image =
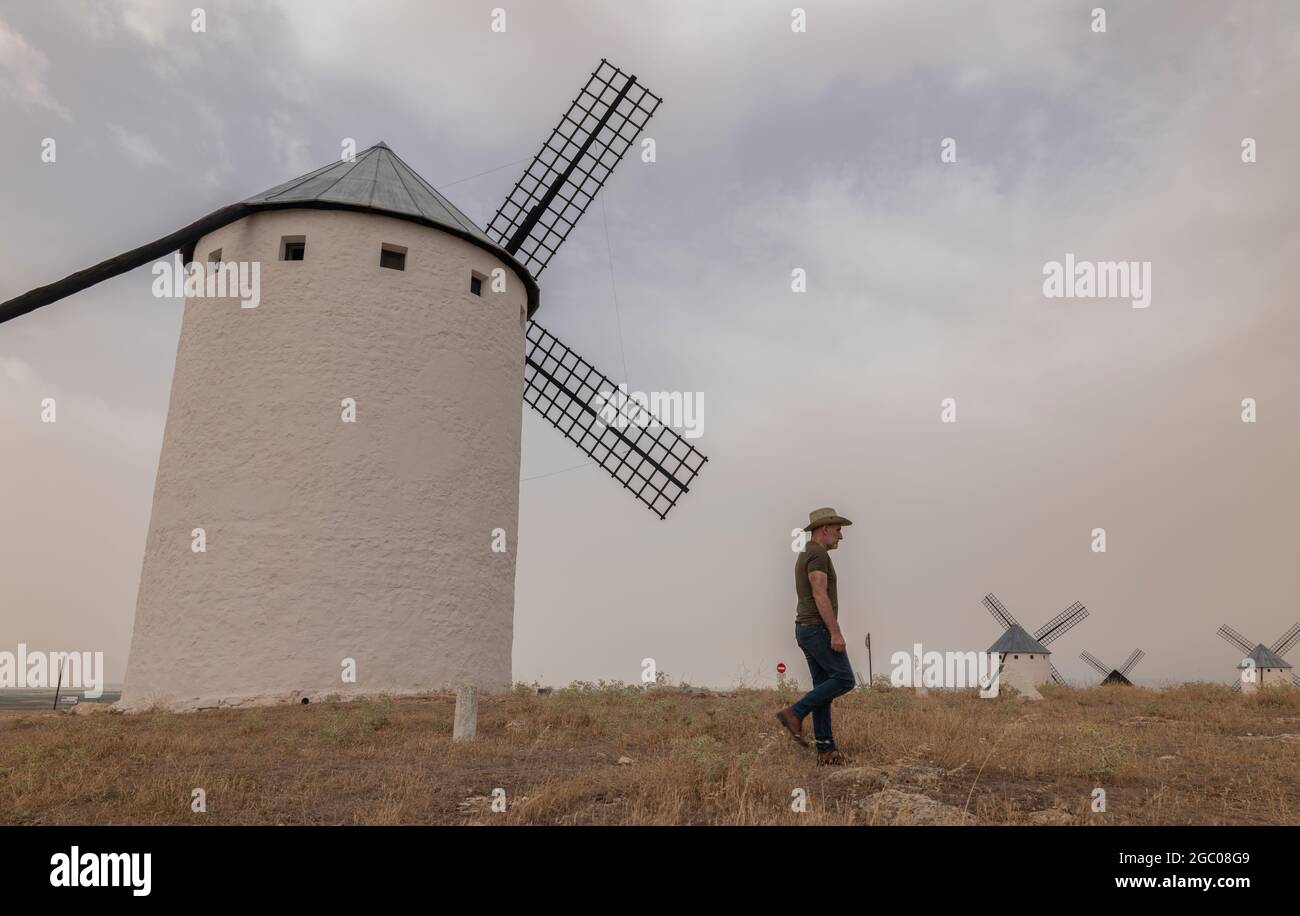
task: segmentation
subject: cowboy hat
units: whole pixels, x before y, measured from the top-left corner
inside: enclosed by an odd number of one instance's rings
[[[852,525],[851,521],[838,515],[833,508],[826,507],[816,509],[809,513],[809,524],[802,530],[810,532],[821,526],[830,525],[839,525],[843,526]]]

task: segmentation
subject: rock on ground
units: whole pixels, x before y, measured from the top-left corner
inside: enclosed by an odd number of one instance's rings
[[[860,806],[874,824],[944,825],[975,824],[975,818],[955,807],[938,801],[923,794],[904,791],[893,788],[886,788],[867,797],[860,802]]]
[[[1050,808],[1032,812],[1026,817],[1029,822],[1036,825],[1064,825],[1073,822],[1074,816],[1070,811],[1059,808]]]
[[[882,767],[863,766],[846,768],[832,773],[828,778],[830,782],[859,784],[871,788],[883,788],[887,786],[924,787],[936,785],[945,771],[937,767],[913,763],[899,763]]]

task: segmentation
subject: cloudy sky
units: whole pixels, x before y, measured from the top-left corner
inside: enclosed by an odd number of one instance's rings
[[[838,554],[841,612],[855,667],[867,667],[863,638],[871,632],[877,674],[897,647],[986,648],[999,633],[979,599],[993,590],[1030,629],[1078,599],[1092,616],[1052,647],[1066,677],[1089,679],[1081,648],[1115,663],[1142,646],[1141,682],[1230,678],[1236,654],[1214,634],[1222,621],[1267,644],[1300,616],[1298,333],[1300,9],[1288,2],[805,2],[807,32],[791,30],[791,2],[207,2],[205,33],[191,31],[193,0],[5,2],[0,18],[0,301],[164,234],[216,209],[337,158],[345,136],[365,147],[380,139],[483,225],[590,71],[606,56],[666,99],[650,126],[658,161],[626,160],[544,276],[539,321],[631,389],[703,393],[706,469],[667,521],[659,521],[534,415],[525,413],[513,675],[519,681],[636,680],[647,656],[672,678],[716,686],[772,683],[779,660],[808,681],[793,638],[792,532],[815,506],[831,505],[855,520]],[[103,649],[111,682],[122,678],[181,317],[181,301],[153,299],[146,267],[0,327],[0,648]],[[1070,252],[1079,260],[1151,262],[1152,301],[1045,298],[1042,267]],[[58,399],[58,423],[39,422],[43,397]],[[1242,399],[1255,398],[1258,422],[1242,423]],[[957,423],[940,422],[943,399],[956,400]],[[807,292],[791,292],[792,269],[807,271]],[[957,162],[941,162],[943,138],[956,140]],[[496,6],[507,10],[505,33],[489,29]],[[41,161],[43,139],[56,140],[57,162]],[[1241,161],[1245,137],[1255,139],[1257,162]],[[1093,528],[1106,529],[1106,552],[1093,552]],[[1092,30],[1097,5],[1106,8],[1106,32]]]

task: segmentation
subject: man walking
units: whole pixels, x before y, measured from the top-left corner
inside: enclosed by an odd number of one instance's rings
[[[836,575],[829,553],[842,539],[842,527],[853,524],[830,508],[819,508],[810,513],[809,523],[803,530],[811,533],[795,564],[795,587],[798,600],[795,625],[795,640],[805,654],[812,678],[813,688],[794,704],[777,713],[777,718],[801,745],[808,746],[802,732],[804,719],[811,711],[819,765],[840,765],[845,760],[836,747],[832,731],[831,701],[856,686],[846,651],[846,644],[839,626]]]

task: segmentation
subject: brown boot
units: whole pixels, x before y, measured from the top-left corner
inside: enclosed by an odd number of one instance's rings
[[[847,761],[839,751],[834,751],[819,751],[817,757],[817,762],[819,766],[825,765],[836,766],[844,765]]]
[[[803,720],[796,716],[788,706],[776,713],[777,720],[791,735],[795,741],[804,747],[809,747],[808,743],[802,732]]]

